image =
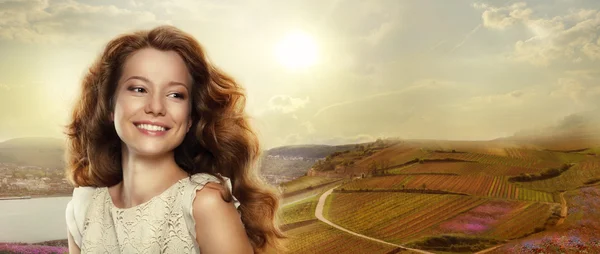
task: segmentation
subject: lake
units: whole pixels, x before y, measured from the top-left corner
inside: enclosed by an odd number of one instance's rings
[[[67,203],[71,200],[71,196],[64,197],[53,197],[26,199],[4,200],[0,200],[0,242],[20,242],[33,243],[51,240],[67,239],[67,230],[65,218],[65,212]]]

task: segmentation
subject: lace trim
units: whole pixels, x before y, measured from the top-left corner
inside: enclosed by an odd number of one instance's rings
[[[148,206],[152,203],[155,202],[156,199],[161,198],[170,193],[172,189],[182,183],[185,178],[179,180],[161,193],[153,197],[147,201],[141,204],[132,207],[126,208],[120,208],[115,205],[112,199],[108,190],[108,187],[103,187],[104,190],[103,190],[106,194],[108,198],[108,202],[110,205],[112,210],[117,210],[121,211],[134,210],[137,208],[142,209],[147,206]]]

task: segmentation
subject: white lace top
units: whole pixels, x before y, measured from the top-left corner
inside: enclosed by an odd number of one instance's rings
[[[66,210],[66,220],[68,229],[82,253],[200,253],[196,238],[195,223],[192,212],[192,205],[197,190],[201,189],[207,182],[219,182],[218,178],[206,173],[199,173],[180,180],[162,193],[142,204],[126,209],[117,208],[113,203],[107,187],[79,187],[74,189],[72,199],[68,204]],[[231,183],[229,178],[223,177],[226,181],[227,187],[231,190]],[[237,209],[240,205],[239,201],[233,196],[234,205]]]

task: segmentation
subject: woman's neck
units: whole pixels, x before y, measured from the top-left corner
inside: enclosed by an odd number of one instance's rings
[[[113,203],[120,208],[129,208],[144,203],[163,192],[178,181],[188,176],[188,173],[179,167],[176,163],[172,152],[159,156],[147,157],[129,153],[124,149],[122,164],[123,174],[123,181],[116,185],[113,190]]]

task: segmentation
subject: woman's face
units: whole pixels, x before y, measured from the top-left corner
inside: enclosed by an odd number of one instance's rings
[[[118,82],[115,107],[111,117],[114,121],[117,134],[126,146],[130,154],[147,155],[159,155],[170,152],[181,144],[192,123],[190,118],[191,102],[190,96],[191,92],[191,77],[183,60],[175,51],[162,51],[151,48],[144,48],[133,53],[125,62],[123,68],[123,73]]]

